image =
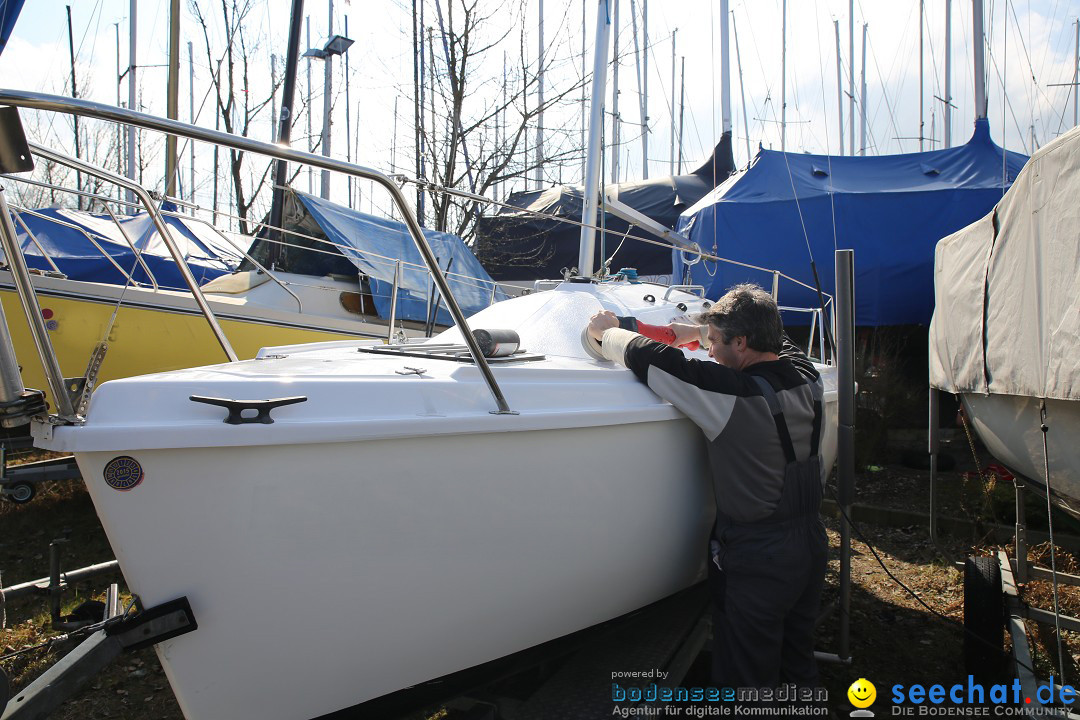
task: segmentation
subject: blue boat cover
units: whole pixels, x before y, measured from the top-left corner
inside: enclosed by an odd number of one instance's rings
[[[24,4],[24,0],[0,0],[0,52],[1,54],[13,30],[14,26]]]
[[[429,299],[433,303],[439,300],[419,252],[403,223],[359,212],[301,192],[294,193],[330,241],[339,247],[344,255],[369,279],[371,293],[380,317],[390,317],[396,259],[403,263],[398,292],[396,317],[425,323],[429,315]],[[462,239],[453,234],[424,229],[424,234],[443,271],[449,266],[449,285],[463,312],[470,316],[491,304],[494,282]],[[440,302],[435,322],[444,325],[454,324],[444,302]],[[500,288],[495,291],[495,301],[508,297]]]
[[[68,209],[44,209],[14,213],[17,232],[28,266],[45,271],[55,270],[43,255],[43,250],[60,271],[73,280],[125,285],[127,273],[137,282],[150,285],[150,280],[124,235],[109,216]],[[166,215],[164,219],[172,230],[172,236],[183,254],[197,282],[201,285],[221,275],[234,271],[242,258],[242,253],[206,224]],[[120,217],[119,221],[131,243],[141,252],[143,261],[161,288],[188,290],[187,285],[150,218],[145,212],[128,217]],[[26,231],[27,226],[33,234],[33,239]]]
[[[761,150],[750,166],[721,185],[682,215],[678,228],[705,251],[727,259],[779,271],[813,287],[808,243],[817,265],[824,293],[834,294],[833,249],[854,249],[856,325],[865,326],[929,324],[934,304],[933,273],[934,251],[937,241],[982,217],[999,201],[1028,158],[1002,149],[991,141],[987,120],[978,120],[971,140],[963,146],[938,151],[875,157],[835,157]],[[706,286],[707,297],[717,298],[734,284],[751,281],[770,289],[773,274],[721,262],[703,261],[689,267],[690,282]],[[785,306],[817,307],[817,293],[781,280],[779,300]],[[686,278],[687,268],[679,251],[672,251],[675,277]]]

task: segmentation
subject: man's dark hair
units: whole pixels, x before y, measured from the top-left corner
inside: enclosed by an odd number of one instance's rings
[[[710,308],[697,317],[698,322],[711,324],[721,332],[724,344],[729,344],[734,337],[745,336],[748,348],[761,352],[779,353],[782,347],[783,325],[777,305],[771,295],[756,284],[749,283],[733,286]]]

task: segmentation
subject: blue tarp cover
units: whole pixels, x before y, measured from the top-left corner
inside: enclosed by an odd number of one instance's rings
[[[68,209],[43,209],[17,213],[16,229],[28,266],[46,271],[54,269],[42,255],[43,249],[62,273],[75,280],[123,285],[127,282],[123,273],[128,273],[138,282],[150,285],[150,280],[124,236],[109,216]],[[197,282],[202,284],[236,269],[242,257],[240,252],[212,229],[201,223],[165,215],[167,223]],[[161,287],[186,290],[187,286],[148,214],[140,213],[130,217],[119,217],[120,223]],[[23,223],[31,229],[36,243],[28,235]]]
[[[24,3],[24,0],[0,0],[0,52],[1,54],[14,28],[17,19]]]
[[[1001,198],[1028,158],[1002,149],[991,141],[987,121],[979,120],[971,140],[963,146],[937,151],[877,157],[834,157],[761,150],[747,170],[738,173],[684,213],[677,228],[705,250],[720,257],[775,270],[814,286],[807,244],[811,247],[824,292],[834,294],[833,248],[854,249],[856,324],[863,326],[929,324],[933,308],[933,264],[935,243],[986,214]],[[750,280],[770,289],[773,275],[725,263],[701,262],[690,267],[692,282],[705,285],[707,297],[717,298],[731,285]],[[816,307],[817,294],[781,280],[779,300],[783,306]],[[685,267],[678,251],[673,252],[675,278],[685,278]]]
[[[379,315],[389,318],[396,259],[402,260],[403,266],[397,301],[396,318],[423,322],[427,320],[432,284],[420,254],[404,224],[352,210],[305,193],[295,192],[297,197],[331,242],[339,246],[344,254],[369,280],[372,295]],[[450,264],[449,285],[463,312],[468,316],[487,307],[491,301],[493,281],[463,240],[456,235],[425,229],[424,234],[443,271]],[[438,324],[453,325],[453,321],[443,301],[435,319]],[[503,291],[496,290],[495,301],[507,298]]]

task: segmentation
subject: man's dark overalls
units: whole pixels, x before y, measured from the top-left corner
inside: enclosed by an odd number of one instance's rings
[[[710,579],[715,605],[713,681],[723,687],[774,688],[789,682],[805,688],[818,685],[813,638],[827,561],[828,540],[819,514],[823,492],[819,448],[822,420],[822,389],[818,383],[810,383],[814,400],[814,415],[809,458],[797,459],[785,418],[773,387],[763,378],[753,375],[770,407],[785,455],[786,467],[780,502],[770,516],[751,522],[737,522],[719,512],[711,548]]]

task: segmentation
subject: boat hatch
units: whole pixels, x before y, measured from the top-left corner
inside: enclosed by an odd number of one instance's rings
[[[413,344],[391,344],[357,348],[359,352],[406,357],[440,359],[466,363],[474,363],[467,345],[446,343],[426,344],[421,345]],[[499,357],[490,357],[486,360],[492,364],[502,364],[529,361],[538,361],[546,359],[544,355],[523,350],[519,350],[510,355]]]

